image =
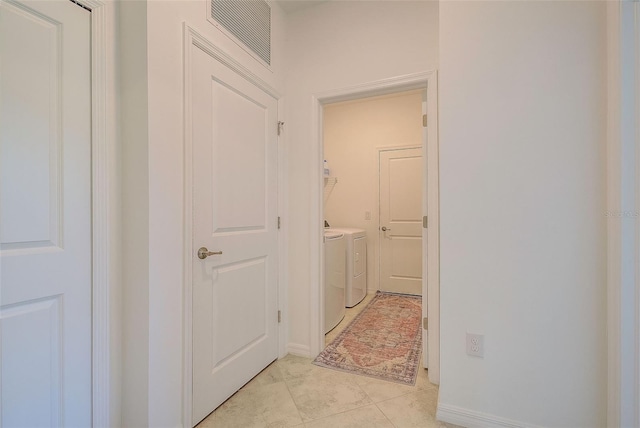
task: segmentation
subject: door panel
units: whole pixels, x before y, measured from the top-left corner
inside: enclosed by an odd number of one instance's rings
[[[2,3],[3,60],[2,94],[4,99],[2,113],[3,122],[12,126],[3,127],[2,136],[6,141],[19,141],[21,144],[4,144],[2,153],[8,168],[3,168],[2,193],[3,197],[1,233],[3,249],[31,247],[57,246],[60,199],[60,191],[61,131],[60,126],[62,117],[60,83],[61,52],[58,41],[61,36],[61,25],[49,18],[39,17],[33,12]],[[9,46],[7,41],[14,38],[23,39],[21,46]],[[21,52],[31,52],[17,60]],[[19,187],[12,183],[20,183]]]
[[[256,341],[265,337],[267,321],[265,304],[267,279],[265,257],[255,260],[236,263],[217,269],[213,274],[218,276],[211,283],[215,284],[212,297],[213,307],[212,331],[214,334],[212,351],[214,356],[212,370],[218,365],[237,352],[254,345]],[[242,302],[244,308],[243,312],[245,319],[241,323],[233,321],[237,318],[236,305],[229,305],[228,302]]]
[[[193,310],[193,424],[200,421],[277,357],[277,100],[195,46],[191,46],[191,118],[193,181],[193,246],[192,250]],[[223,252],[201,260],[195,255],[200,247]]]
[[[2,315],[2,346],[4,350],[2,356],[3,426],[60,426],[61,409],[53,399],[61,396],[61,371],[62,361],[60,357],[62,346],[62,339],[59,327],[62,320],[60,296],[3,306]],[[32,403],[48,403],[34,412]]]
[[[0,252],[1,256],[0,305],[2,426],[91,426],[91,172],[90,13],[69,1],[25,2],[0,2],[0,219]]]
[[[421,196],[422,160],[421,149],[398,149],[380,151],[380,227],[386,227],[386,231],[380,231],[380,288],[385,291],[418,295],[422,294],[422,200]]]
[[[389,221],[395,223],[402,227],[409,226],[413,232],[413,222],[422,217],[420,178],[422,174],[421,156],[419,157],[391,157],[386,160],[388,167],[389,201],[388,207],[389,211]],[[400,156],[407,156],[403,152]],[[408,222],[406,225],[400,222]]]
[[[422,252],[421,245],[421,238],[406,236],[393,236],[389,243],[391,260],[391,277],[407,279],[420,280],[422,275],[422,263],[421,256]]]
[[[266,219],[266,208],[265,155],[268,142],[265,138],[266,122],[268,118],[266,107],[236,91],[231,89],[217,79],[211,79],[211,106],[212,110],[211,123],[213,130],[211,139],[217,143],[212,145],[212,188],[216,190],[212,195],[214,233],[249,230],[264,230]],[[234,185],[242,183],[242,192]]]

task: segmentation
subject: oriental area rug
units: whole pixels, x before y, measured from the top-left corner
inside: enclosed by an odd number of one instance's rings
[[[419,367],[422,346],[421,331],[421,296],[416,296],[378,292],[366,307],[318,356],[314,361],[315,365],[408,385],[415,385]]]

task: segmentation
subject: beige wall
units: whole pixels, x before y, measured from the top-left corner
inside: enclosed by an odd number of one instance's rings
[[[311,232],[320,235],[321,224],[312,224],[310,220],[315,201],[310,200],[310,188],[315,182],[312,175],[319,171],[321,161],[317,165],[312,123],[314,115],[313,96],[324,92],[437,69],[438,59],[438,1],[331,1],[287,15],[285,85],[285,109],[287,158],[288,206],[285,221],[288,232],[288,291],[289,349],[293,354],[310,355],[315,339],[310,316],[320,305],[317,296],[311,296],[312,283],[316,282],[314,289],[320,289],[317,272],[318,260],[311,260]]]
[[[349,227],[365,229],[367,233],[367,286],[370,293],[378,289],[379,196],[379,170],[378,149],[383,147],[420,146],[422,142],[422,90],[326,105],[324,109],[324,157],[328,162],[332,176],[339,180],[334,186],[332,180],[325,180],[325,219],[334,227]],[[367,211],[372,215],[369,221],[364,218]]]

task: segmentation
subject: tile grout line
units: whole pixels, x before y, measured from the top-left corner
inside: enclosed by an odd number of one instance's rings
[[[313,422],[320,421],[327,418],[343,414],[356,410],[364,408],[372,405],[376,407],[377,408],[376,404],[372,402],[372,403],[365,404],[351,409],[342,411],[328,415],[323,416],[319,418],[310,420],[311,421],[306,421],[309,423]],[[383,414],[387,420],[388,419],[384,413]],[[379,408],[377,409],[381,411]]]
[[[305,421],[301,413],[300,415],[306,428],[306,424],[327,418],[333,416],[343,414],[347,412],[369,406],[370,405],[376,405],[371,398],[361,386],[354,381],[353,384],[355,384],[360,390],[370,401],[369,403],[357,406],[351,409],[346,410],[326,415],[319,418],[308,420],[310,421]],[[296,401],[293,397],[290,390],[285,378],[285,384],[299,413],[300,413],[300,410]]]
[[[354,380],[353,383],[364,395],[369,401],[369,403],[357,406],[351,409],[329,414],[318,418],[305,421],[300,412],[298,405],[289,388],[288,382],[290,379],[283,378],[288,391],[305,426],[309,423],[324,419],[333,416],[342,414],[358,409],[373,405],[377,408],[376,404],[367,392],[363,389],[361,385]],[[357,376],[359,375],[353,374],[346,374],[349,376]],[[383,416],[388,419],[386,415]]]
[[[384,411],[379,407],[377,403],[374,403],[374,404],[376,407],[383,415],[389,422],[394,428],[398,428],[390,419]]]
[[[284,382],[290,397],[295,406],[303,426],[306,428],[306,422],[303,417],[300,411],[298,404],[292,394],[289,385],[288,380],[287,378],[283,376],[283,380]]]

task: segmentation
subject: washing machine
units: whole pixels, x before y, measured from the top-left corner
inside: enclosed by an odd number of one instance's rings
[[[345,290],[346,272],[345,268],[346,260],[346,246],[344,233],[325,230],[324,235],[324,245],[325,265],[324,280],[325,314],[324,330],[325,334],[337,326],[344,317],[345,313]]]
[[[362,229],[351,228],[332,227],[324,230],[339,233],[343,233],[346,240],[346,292],[345,305],[350,308],[356,305],[363,300],[366,295],[367,289],[367,248],[366,231]]]

